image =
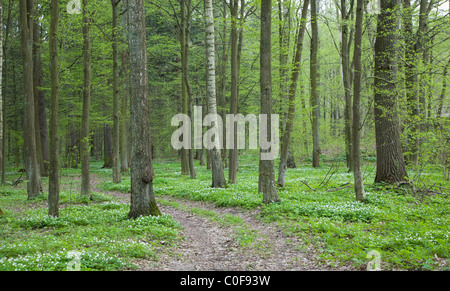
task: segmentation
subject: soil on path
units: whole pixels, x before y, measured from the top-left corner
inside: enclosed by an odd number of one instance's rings
[[[176,202],[177,207],[167,206],[172,203],[165,203],[159,206],[162,213],[172,216],[182,227],[182,241],[171,247],[169,252],[165,251],[159,254],[157,261],[143,261],[135,262],[140,266],[138,270],[203,271],[273,271],[306,270],[332,270],[330,266],[319,264],[314,258],[314,250],[304,245],[298,238],[286,236],[278,226],[272,223],[267,223],[258,218],[259,214],[258,210],[244,210],[236,208],[217,207],[213,204],[172,198],[173,197],[157,197],[157,200],[161,199]],[[216,217],[230,217],[230,214],[241,221],[237,224],[229,223],[220,223]],[[201,215],[195,214],[191,209],[200,209],[214,213],[215,220]],[[108,192],[125,203],[129,202],[129,194],[117,192]],[[247,236],[249,237],[250,242],[241,241]],[[349,270],[346,266],[339,270]]]

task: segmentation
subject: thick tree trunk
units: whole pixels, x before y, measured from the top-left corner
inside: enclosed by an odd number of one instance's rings
[[[352,146],[352,156],[354,179],[354,186],[357,201],[365,201],[365,196],[363,184],[363,179],[361,170],[360,155],[361,122],[360,106],[361,88],[361,77],[362,73],[361,58],[362,34],[363,14],[364,7],[363,0],[357,0],[355,32],[354,62],[354,79],[353,108]]]
[[[59,217],[59,167],[58,144],[58,108],[59,82],[57,56],[57,34],[59,10],[58,0],[51,0],[51,17],[49,37],[50,66],[51,86],[50,109],[50,146],[49,177],[48,200],[48,215],[54,217]]]
[[[260,70],[261,102],[261,114],[267,116],[267,128],[264,129],[260,128],[260,131],[265,129],[267,133],[266,137],[271,137],[272,124],[272,86],[271,63],[272,54],[271,51],[271,20],[272,0],[262,0],[261,9],[261,27],[260,50]],[[268,150],[261,149],[261,154],[259,166],[259,192],[263,194],[263,203],[267,204],[280,201],[277,191],[275,178],[274,161],[273,159],[264,159],[263,154]]]
[[[129,0],[128,10],[129,24],[128,30],[129,34],[130,60],[130,121],[131,155],[131,198],[129,218],[134,218],[151,215],[157,216],[162,215],[157,205],[153,190],[153,179],[154,175],[153,171],[151,149],[150,119],[148,91],[147,51],[146,38],[146,26],[144,0]]]
[[[295,98],[296,96],[298,79],[300,74],[300,69],[301,59],[303,47],[303,40],[306,28],[306,21],[308,10],[309,0],[305,0],[303,3],[301,21],[297,34],[295,56],[293,62],[293,66],[290,85],[289,90],[289,96],[288,111],[286,121],[286,126],[284,132],[282,136],[281,149],[281,154],[279,167],[278,180],[278,185],[285,188],[285,180],[288,163],[289,151],[291,137],[291,133],[293,128],[293,124],[295,112]]]
[[[318,89],[318,76],[319,72],[318,57],[318,36],[317,5],[317,0],[311,0],[311,29],[312,33],[311,40],[311,52],[310,71],[311,93],[311,106],[313,111],[312,114],[312,128],[313,144],[312,163],[313,167],[320,167],[320,157],[321,149],[320,151],[319,130],[320,126],[319,122],[320,116],[320,101]]]
[[[215,134],[214,145],[208,146],[211,157],[212,179],[212,188],[223,188],[226,184],[220,150],[222,146],[222,142],[220,138],[221,133],[219,132],[217,113],[216,96],[215,64],[215,51],[214,20],[212,0],[205,0],[205,27],[206,37],[205,41],[206,45],[206,86],[208,113],[215,117],[213,120],[215,128],[218,129]]]
[[[24,94],[25,95],[24,102],[24,138],[25,166],[28,181],[27,186],[28,199],[39,195],[41,188],[41,182],[40,171],[37,159],[37,154],[35,128],[35,112],[34,103],[33,80],[33,58],[32,54],[33,36],[33,0],[20,0],[20,19],[23,59]]]
[[[112,46],[113,50],[113,93],[113,122],[112,145],[112,177],[114,183],[121,183],[120,156],[120,131],[119,108],[119,99],[118,60],[118,50],[117,27],[117,10],[118,0],[111,0],[112,9],[113,13],[112,34],[112,38],[113,42]]]
[[[83,0],[83,26],[82,30],[83,36],[83,51],[84,61],[83,60],[84,69],[83,104],[81,134],[81,150],[80,154],[81,158],[81,196],[91,196],[90,173],[90,127],[89,123],[90,105],[91,83],[91,42],[89,33],[90,29],[90,16],[88,16],[88,0]]]
[[[375,182],[395,183],[407,180],[407,174],[403,157],[400,138],[400,129],[397,108],[397,90],[396,86],[397,78],[397,54],[396,56],[397,44],[398,20],[397,16],[399,7],[396,0],[381,1],[381,11],[378,16],[377,31],[377,35],[375,43],[375,98],[374,98],[376,146],[377,154],[377,166]]]

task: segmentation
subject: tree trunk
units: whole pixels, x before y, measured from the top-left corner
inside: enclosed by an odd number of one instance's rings
[[[33,0],[20,0],[20,19],[23,59],[24,94],[24,138],[25,166],[28,180],[27,187],[28,199],[39,195],[41,188],[41,182],[40,171],[37,159],[37,154],[35,128],[35,112],[34,103],[33,80],[33,58],[32,54],[33,34]]]
[[[353,0],[352,1],[349,11],[347,11],[347,6],[345,0],[341,0],[341,8],[340,6],[341,14],[341,55],[342,77],[344,89],[345,103],[344,119],[345,121],[345,134],[346,156],[347,166],[351,172],[352,168],[352,109],[351,92],[352,88],[351,79],[351,63],[350,58],[351,38],[351,31],[348,24],[349,19],[353,5]]]
[[[360,104],[361,94],[361,76],[362,72],[361,59],[362,33],[363,15],[364,7],[363,0],[357,0],[356,15],[355,32],[354,61],[354,76],[353,111],[352,146],[352,156],[354,179],[354,184],[356,199],[358,201],[365,201],[365,196],[363,184],[363,179],[361,170],[360,155],[361,122]]]
[[[59,168],[58,145],[58,114],[59,82],[57,56],[58,51],[57,48],[57,34],[59,10],[58,0],[51,0],[51,17],[49,37],[50,67],[51,84],[50,115],[50,146],[49,177],[48,200],[48,215],[54,217],[59,217]]]
[[[397,18],[398,8],[396,0],[381,1],[381,11],[378,16],[377,31],[377,35],[375,43],[375,79],[374,83],[375,91],[374,103],[376,144],[377,156],[377,166],[375,182],[394,183],[404,181],[408,178],[403,157],[400,138],[400,129],[397,108],[397,90],[396,86],[397,78],[397,54],[396,56],[397,44],[398,20]]]
[[[186,82],[187,78],[187,68],[186,43],[187,40],[186,35],[187,28],[186,11],[186,0],[181,0],[181,17],[180,38],[181,60],[181,86],[182,92],[181,96],[182,104],[182,114],[188,115],[189,111],[189,104],[187,88]],[[187,175],[190,173],[189,168],[189,149],[181,148],[181,171],[182,175]]]
[[[90,173],[90,128],[89,123],[90,105],[91,83],[91,42],[89,33],[90,31],[90,17],[88,14],[88,0],[83,0],[83,25],[82,29],[83,37],[83,51],[84,61],[83,60],[84,69],[83,104],[81,134],[81,154],[80,152],[81,160],[81,196],[91,196]]]
[[[320,101],[318,89],[318,48],[318,36],[317,5],[317,0],[311,0],[311,30],[312,34],[311,39],[311,50],[310,73],[311,91],[311,95],[312,119],[313,143],[312,164],[314,168],[320,167],[320,157],[321,149],[320,151],[319,130],[320,126],[319,122],[320,116]]]
[[[231,78],[230,113],[232,115],[236,115],[238,111],[238,88],[239,76],[238,53],[238,0],[230,0],[231,22],[230,44],[231,48]],[[229,173],[228,182],[234,185],[237,181],[238,161],[237,136],[237,128],[236,124],[233,124],[234,144],[232,145],[226,145],[229,149]]]
[[[146,28],[144,0],[129,0],[128,10],[129,24],[128,28],[129,36],[130,58],[130,121],[131,155],[131,198],[129,218],[134,218],[151,215],[157,216],[162,215],[157,205],[153,190],[153,179],[154,175],[153,171],[151,149],[150,116],[148,89],[147,53],[146,36]]]
[[[291,136],[295,114],[295,100],[297,89],[297,85],[300,72],[301,59],[303,47],[303,40],[306,28],[306,21],[308,10],[309,0],[305,0],[303,3],[300,26],[299,26],[297,34],[296,43],[295,56],[293,62],[293,66],[290,85],[289,90],[289,96],[288,111],[286,121],[286,126],[284,132],[282,136],[281,149],[281,155],[280,159],[278,181],[278,185],[285,188],[285,180],[289,155],[289,151]]]
[[[211,156],[212,180],[212,188],[223,188],[226,184],[220,150],[222,146],[222,142],[220,138],[221,133],[219,132],[217,111],[216,98],[215,62],[215,46],[214,23],[212,0],[205,0],[205,27],[206,37],[205,41],[206,45],[206,86],[208,113],[209,115],[214,117],[213,119],[214,125],[217,130],[215,134],[214,144],[207,147]]]
[[[0,184],[4,186],[6,182],[5,171],[5,144],[6,146],[5,139],[5,131],[6,117],[3,113],[4,111],[3,107],[7,105],[4,99],[6,94],[3,94],[3,59],[5,56],[4,52],[5,52],[3,44],[3,2],[4,1],[0,0],[0,57],[0,167],[1,175]],[[1,208],[0,211],[1,213]]]
[[[272,53],[271,52],[271,20],[272,0],[262,0],[261,9],[261,27],[260,50],[260,70],[261,102],[261,114],[267,116],[267,129],[260,128],[260,130],[267,130],[267,137],[271,136],[272,124],[272,87],[271,64]],[[261,148],[261,154],[259,166],[259,192],[263,194],[263,203],[267,204],[280,201],[275,183],[274,159],[263,159],[263,155],[267,150]]]
[[[444,68],[443,73],[442,89],[439,98],[439,104],[437,114],[438,117],[441,117],[443,112],[444,103],[444,99],[446,95],[447,81],[447,77],[448,69],[450,65],[450,58]]]
[[[48,170],[49,156],[48,145],[47,122],[47,118],[45,102],[45,94],[41,87],[43,87],[42,65],[40,43],[40,27],[38,19],[34,19],[33,24],[33,77],[35,108],[35,117],[36,143],[38,155],[38,162],[40,166],[41,176],[48,176]]]
[[[117,10],[118,0],[111,0],[112,9],[113,13],[112,26],[112,37],[113,45],[112,43],[113,53],[113,117],[113,122],[112,145],[112,173],[113,183],[121,183],[120,155],[120,131],[119,108],[119,104],[118,65],[118,50],[117,27]]]
[[[127,172],[129,168],[128,138],[127,115],[128,108],[129,90],[129,50],[127,45],[122,52],[122,72],[124,81],[123,82],[123,91],[121,101],[120,135],[120,150],[121,168],[121,172]],[[129,42],[128,41],[126,33],[128,24],[128,13],[124,13],[122,18],[123,36],[125,42]],[[127,9],[128,5],[128,0],[122,0],[124,8]]]

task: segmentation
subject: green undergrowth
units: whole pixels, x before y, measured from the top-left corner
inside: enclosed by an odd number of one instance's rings
[[[61,192],[60,203],[60,218],[52,218],[47,215],[47,206],[45,194],[33,200],[27,200],[26,191],[6,186],[0,188],[0,206],[6,214],[0,220],[0,270],[66,270],[71,269],[101,271],[108,270],[137,269],[136,260],[155,260],[158,256],[158,251],[177,243],[181,226],[168,215],[143,217],[134,220],[128,218],[129,204],[115,202],[112,196],[94,192],[91,199],[84,199],[76,192]]]
[[[155,170],[154,189],[157,196],[168,196],[199,201],[212,202],[218,206],[250,209],[261,208],[262,219],[279,224],[288,235],[300,236],[305,244],[312,244],[320,261],[334,266],[349,265],[364,271],[372,258],[367,256],[372,250],[380,254],[381,268],[387,270],[449,270],[448,260],[450,256],[449,223],[449,206],[448,193],[431,193],[424,195],[419,195],[389,186],[373,184],[375,169],[373,161],[367,160],[362,163],[367,200],[363,203],[355,201],[352,174],[348,173],[345,164],[333,161],[315,169],[308,165],[299,165],[294,169],[289,169],[286,178],[286,187],[277,189],[282,202],[266,206],[262,204],[262,194],[258,194],[258,162],[256,156],[241,155],[240,160],[237,184],[229,184],[223,189],[210,188],[211,178],[210,170],[203,166],[196,165],[197,179],[191,179],[187,176],[181,176],[179,162],[167,161],[157,161],[154,166]],[[421,171],[421,182],[428,185],[436,184],[450,189],[449,181],[443,181],[441,171],[430,167]],[[130,180],[126,177],[120,184],[114,185],[110,182],[103,184],[104,188],[126,192],[130,192]]]

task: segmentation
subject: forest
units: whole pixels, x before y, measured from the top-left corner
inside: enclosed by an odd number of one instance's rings
[[[0,1],[0,271],[30,270],[177,271],[395,270],[450,271],[450,206],[450,93],[449,83],[450,52],[450,1],[444,0],[11,0]]]

